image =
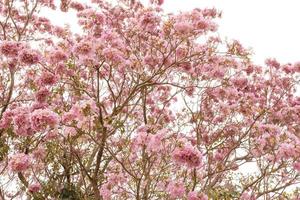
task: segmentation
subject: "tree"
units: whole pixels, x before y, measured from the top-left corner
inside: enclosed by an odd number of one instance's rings
[[[60,10],[64,12],[76,12],[78,22],[81,28],[80,33],[73,33],[70,28],[56,26],[39,11],[52,8],[54,12],[60,12],[52,0],[1,0],[0,5],[1,45],[0,86],[1,90],[0,101],[0,198],[5,199],[133,199],[141,200],[170,199],[204,200],[211,199],[297,199],[299,195],[298,189],[300,165],[300,97],[296,95],[299,82],[300,63],[281,64],[274,59],[267,59],[265,66],[255,65],[251,60],[251,52],[235,40],[226,42],[217,36],[216,19],[222,14],[214,9],[195,9],[177,14],[166,14],[160,6],[164,1],[153,1],[147,7],[138,1],[122,0],[116,2],[93,0],[82,3],[71,0],[61,0]],[[252,174],[241,173],[250,163],[258,169]]]

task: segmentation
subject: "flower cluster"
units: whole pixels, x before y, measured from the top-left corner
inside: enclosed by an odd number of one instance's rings
[[[9,165],[12,171],[17,172],[21,172],[28,169],[29,168],[31,164],[31,160],[30,156],[23,153],[17,153],[12,156],[10,160]]]
[[[47,127],[54,127],[58,124],[59,120],[59,116],[54,112],[48,109],[38,109],[34,111],[33,112],[31,115],[31,121],[33,130],[38,131],[40,131],[46,128]]]
[[[35,64],[39,62],[41,58],[40,59],[40,54],[37,52],[32,50],[26,49],[25,49],[20,52],[19,59],[20,63],[22,63],[26,65],[31,65]]]
[[[182,198],[184,196],[185,192],[185,188],[184,183],[180,181],[176,182],[177,181],[171,181],[168,185],[166,190],[167,190],[171,198],[171,199]]]
[[[179,164],[183,164],[186,165],[191,168],[193,168],[201,166],[202,162],[202,156],[201,152],[194,147],[190,145],[185,145],[182,147],[178,147],[174,150],[173,155],[173,160]]]

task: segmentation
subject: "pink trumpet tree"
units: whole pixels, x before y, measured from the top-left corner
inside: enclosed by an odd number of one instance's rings
[[[51,0],[0,0],[0,199],[81,199],[124,200],[128,199],[145,200],[165,199],[200,200],[239,199],[243,200],[266,199],[299,199],[300,163],[300,97],[296,94],[299,86],[300,63],[281,64],[274,59],[268,59],[263,67],[251,62],[251,53],[237,41],[225,42],[217,36],[216,19],[222,14],[215,9],[195,9],[177,14],[166,14],[161,7],[163,0],[151,1],[147,6],[138,1],[122,0],[117,1],[101,0],[81,1],[61,0],[60,4]],[[77,34],[70,28],[53,25],[51,19],[42,15],[45,9],[55,12],[77,13],[73,23],[79,23],[80,29]],[[244,173],[253,168],[253,173]]]

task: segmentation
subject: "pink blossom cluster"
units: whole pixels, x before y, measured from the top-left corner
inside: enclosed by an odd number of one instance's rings
[[[187,165],[189,168],[193,168],[200,167],[202,163],[202,156],[201,152],[194,147],[188,144],[181,147],[177,147],[174,151],[172,156],[173,156],[174,161],[179,164]]]
[[[139,19],[139,24],[141,28],[145,31],[150,32],[154,32],[156,31],[158,26],[160,22],[160,18],[159,17],[155,12],[151,11],[146,11],[143,13],[141,13],[141,17]]]
[[[28,190],[29,192],[34,193],[38,192],[41,188],[41,185],[38,183],[33,183],[29,185]]]
[[[37,64],[40,60],[41,60],[40,55],[37,51],[29,50],[30,49],[25,49],[21,51],[19,57],[19,61],[24,64],[29,65]]]
[[[18,108],[14,110],[13,122],[15,133],[20,136],[32,136],[35,132],[32,127],[31,124],[31,117],[29,108]]]
[[[9,165],[12,171],[17,172],[21,172],[28,169],[31,165],[31,159],[29,155],[22,153],[19,153],[15,154],[10,158]]]
[[[47,127],[54,127],[58,124],[59,120],[59,115],[54,112],[48,109],[37,109],[36,111],[35,109],[31,115],[31,121],[33,130],[38,131],[40,131],[46,128]]]
[[[185,187],[183,182],[181,181],[170,181],[166,189],[169,194],[171,199],[183,198],[183,197],[185,193]]]
[[[57,76],[52,72],[46,71],[44,71],[39,78],[38,81],[41,85],[42,86],[53,85],[55,84],[57,80]]]
[[[198,192],[193,191],[188,193],[188,198],[186,199],[191,200],[208,200],[208,196],[202,193],[200,194],[196,193]]]
[[[3,55],[10,57],[15,57],[15,58],[19,55],[20,51],[24,48],[24,45],[22,43],[13,41],[2,41],[0,45],[0,50]]]
[[[164,147],[163,142],[163,141],[168,135],[168,130],[166,129],[159,130],[154,133],[156,134],[152,134],[150,130],[150,127],[144,126],[140,126],[137,131],[137,135],[134,141],[134,144],[135,148],[144,147],[146,147],[147,152],[152,153],[157,153],[162,151]]]
[[[100,189],[100,193],[104,200],[110,200],[112,195],[110,188],[109,189],[110,185],[108,184],[103,184],[101,188]]]

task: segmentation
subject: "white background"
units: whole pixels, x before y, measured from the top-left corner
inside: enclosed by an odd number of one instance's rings
[[[246,47],[251,47],[255,55],[252,57],[257,64],[263,64],[265,59],[269,57],[275,57],[278,61],[283,63],[300,61],[300,0],[165,0],[165,4],[162,6],[168,11],[177,12],[181,10],[187,10],[192,9],[195,7],[203,8],[208,7],[214,7],[223,12],[223,17],[218,22],[220,35],[222,38],[226,37],[229,39],[237,39]]]

